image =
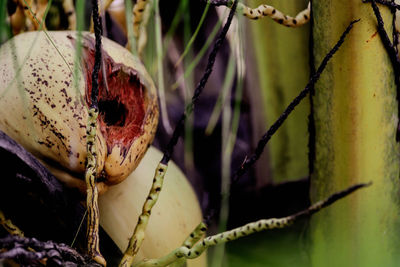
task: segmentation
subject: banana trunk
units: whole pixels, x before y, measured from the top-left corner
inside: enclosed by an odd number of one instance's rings
[[[399,147],[395,137],[398,119],[397,112],[396,90],[392,66],[377,31],[377,23],[371,5],[358,0],[326,0],[313,2],[313,44],[314,62],[317,66],[324,56],[334,44],[351,20],[362,19],[354,27],[342,47],[332,60],[316,85],[313,100],[315,127],[315,148],[314,168],[311,177],[311,201],[314,202],[325,197],[334,192],[356,183],[373,181],[373,185],[369,189],[350,196],[329,208],[313,216],[311,220],[311,258],[312,266],[398,266],[400,260],[398,252],[400,248],[399,235],[400,224],[399,203]],[[388,8],[380,6],[386,29],[390,37],[392,32],[392,15]]]

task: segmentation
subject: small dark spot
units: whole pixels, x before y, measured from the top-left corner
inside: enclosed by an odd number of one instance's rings
[[[306,19],[307,21],[308,17],[305,13],[304,15],[304,19]]]
[[[277,22],[280,24],[284,23],[283,22],[283,19],[279,19]]]
[[[156,193],[157,192],[160,192],[162,190],[160,189],[162,188],[159,187],[155,188]]]
[[[297,20],[295,19],[293,19],[293,24],[297,25],[295,24],[297,24]]]
[[[272,14],[275,14],[276,13],[276,9],[273,9],[272,12]]]

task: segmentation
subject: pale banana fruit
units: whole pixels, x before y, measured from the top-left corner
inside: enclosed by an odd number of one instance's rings
[[[82,191],[87,190],[83,180],[86,156],[86,128],[91,88],[91,75],[94,63],[94,36],[88,33],[83,33],[83,51],[79,64],[79,77],[73,77],[76,36],[76,32],[48,32],[48,36],[43,32],[28,32],[15,37],[0,47],[0,129],[22,145],[47,165],[59,179],[70,186],[78,187]],[[99,73],[99,114],[96,139],[98,184],[99,190],[103,191],[109,185],[118,183],[124,179],[135,169],[154,137],[158,120],[158,108],[155,86],[141,62],[127,50],[114,42],[103,37],[102,41],[104,70]],[[74,79],[78,79],[78,89],[74,88]],[[103,79],[103,73],[107,74],[107,84]]]
[[[169,253],[174,249],[181,246],[184,240],[188,237],[191,232],[202,220],[202,214],[195,193],[183,174],[173,162],[170,162],[164,181],[164,185],[157,204],[153,207],[148,225],[146,229],[146,234],[145,239],[137,255],[136,260],[158,258]],[[163,155],[155,147],[150,147],[143,159],[135,171],[119,184],[111,187],[104,194],[99,197],[100,223],[103,228],[119,247],[121,251],[125,251],[142,209],[143,204],[151,187],[153,177],[156,167]],[[194,260],[188,260],[187,266],[192,267],[197,267],[206,266],[206,255]]]

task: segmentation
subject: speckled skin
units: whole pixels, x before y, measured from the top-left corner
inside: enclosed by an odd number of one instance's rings
[[[17,36],[3,45],[0,49],[0,129],[22,145],[47,165],[59,179],[69,186],[77,187],[83,191],[87,189],[83,179],[85,170],[86,150],[86,124],[88,117],[88,109],[85,100],[87,87],[83,67],[79,65],[79,74],[78,91],[74,87],[74,78],[72,72],[74,65],[74,42],[70,41],[75,38],[75,32],[47,32],[59,51],[54,47],[43,32],[29,32]],[[158,110],[155,86],[141,62],[127,50],[110,40],[103,38],[103,49],[117,64],[133,69],[144,89],[144,100],[145,114],[140,136],[135,137],[128,148],[123,148],[121,143],[115,142],[112,148],[107,148],[105,139],[98,124],[96,140],[96,145],[98,149],[97,158],[97,172],[99,176],[99,192],[103,191],[109,185],[118,183],[124,179],[135,169],[154,137],[158,120]],[[83,33],[88,38],[94,38],[91,34]]]

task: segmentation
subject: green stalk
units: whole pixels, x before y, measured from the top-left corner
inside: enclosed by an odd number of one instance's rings
[[[364,4],[358,0],[326,0],[313,2],[313,40],[314,62],[318,64],[348,23],[355,19],[362,19],[355,26],[342,47],[332,60],[316,85],[313,100],[315,127],[315,150],[314,169],[311,175],[311,198],[313,202],[351,184],[373,181],[371,189],[350,196],[328,209],[313,216],[311,220],[311,257],[312,266],[398,266],[400,259],[398,251],[400,247],[399,233],[400,225],[399,190],[399,146],[395,139],[398,118],[397,114],[398,104],[396,100],[396,90],[392,65],[377,33],[377,23],[370,4]],[[392,17],[389,8],[380,6],[386,29],[390,36],[392,31]]]
[[[81,58],[82,50],[82,32],[84,28],[84,19],[85,1],[83,0],[78,0],[76,1],[76,5],[77,33],[77,40],[75,44],[75,52],[76,50],[74,61],[74,80],[73,78],[74,87],[77,93],[76,96],[80,95],[79,90],[79,83],[82,77],[81,78],[80,71]]]
[[[184,51],[176,63],[175,66],[178,66],[190,50],[203,24],[207,14],[210,4],[208,1],[204,10],[200,20],[197,26],[195,31],[189,41],[186,45]]]
[[[132,9],[133,11],[132,1],[129,0],[125,0],[125,12],[127,27],[127,31],[129,47],[127,47],[130,52],[135,55],[137,55],[137,52],[136,39],[133,32],[133,18]]]
[[[287,28],[267,18],[248,22],[251,28],[254,51],[255,66],[258,70],[258,76],[262,96],[261,107],[255,106],[256,115],[259,110],[265,110],[258,119],[264,126],[256,135],[256,140],[264,132],[266,127],[276,120],[283,110],[298,93],[300,89],[307,83],[309,77],[308,40],[308,34],[309,28],[308,24],[300,28]],[[307,153],[308,133],[307,125],[309,109],[309,101],[305,101],[296,108],[296,112],[291,115],[274,137],[274,142],[268,144],[271,171],[275,182],[280,182],[297,179],[308,175]],[[272,0],[267,3],[287,14],[293,16],[307,7],[308,0]],[[251,8],[262,4],[266,4],[265,0],[251,1]],[[266,170],[262,169],[260,175],[265,177]],[[259,101],[257,97],[255,104]]]
[[[11,38],[12,34],[11,31],[10,26],[6,21],[7,15],[7,1],[2,1],[0,4],[0,44],[4,43],[6,41]]]
[[[211,46],[212,42],[217,34],[222,24],[222,20],[218,20],[218,21],[214,26],[212,31],[209,35],[206,41],[195,57],[187,67],[186,67],[184,72],[172,86],[171,84],[171,88],[174,89],[178,88],[181,81],[186,78],[190,75],[192,75],[193,72],[195,68],[199,63],[201,59],[203,59],[204,56],[207,51],[207,49]]]
[[[169,122],[167,107],[165,92],[164,74],[163,65],[163,55],[162,40],[161,21],[159,5],[159,0],[155,0],[154,3],[155,12],[154,16],[155,22],[155,38],[156,44],[157,66],[157,83],[160,102],[161,114],[161,119],[163,126],[168,134],[172,135],[173,130]]]

